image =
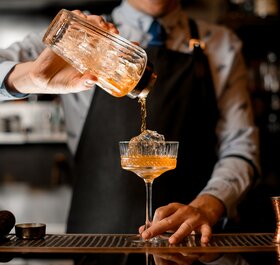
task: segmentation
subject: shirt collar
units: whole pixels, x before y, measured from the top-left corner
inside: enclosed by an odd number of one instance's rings
[[[144,32],[148,32],[148,31],[153,20],[153,18],[145,13],[138,10],[129,4],[127,0],[123,0],[119,6],[112,12],[116,12],[122,15],[120,16],[115,16],[121,18],[122,21],[116,21],[117,24],[121,24],[125,22],[124,21],[133,27]],[[177,9],[163,17],[159,18],[158,20],[164,27],[167,30],[173,27],[177,24],[178,24],[179,16],[180,18],[179,14],[181,11],[181,7],[178,7]]]

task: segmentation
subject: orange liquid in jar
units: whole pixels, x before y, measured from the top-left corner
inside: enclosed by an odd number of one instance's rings
[[[105,90],[112,95],[116,97],[122,97],[126,95],[131,91],[133,90],[137,83],[138,82],[135,82],[131,81],[124,84],[121,84],[110,78],[107,79],[107,84],[113,85],[111,86],[113,87],[106,85],[108,86],[104,87]]]

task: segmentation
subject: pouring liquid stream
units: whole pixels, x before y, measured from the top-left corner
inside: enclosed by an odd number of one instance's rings
[[[141,111],[141,133],[145,131],[146,131],[146,126],[147,128],[146,123],[147,112],[146,105],[146,97],[141,97],[143,98],[139,98],[138,102],[140,103]]]

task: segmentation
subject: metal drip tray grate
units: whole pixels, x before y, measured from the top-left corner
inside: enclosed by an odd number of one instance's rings
[[[276,246],[272,242],[273,234],[249,234],[219,234],[213,235],[211,242],[206,246],[201,246],[199,237],[193,235],[186,237],[184,241],[177,245],[169,245],[167,241],[159,244],[140,243],[130,242],[127,238],[131,235],[101,235],[85,234],[81,235],[77,234],[65,234],[57,235],[47,234],[44,239],[38,240],[20,240],[14,235],[9,235],[6,241],[0,243],[0,253],[84,253],[111,253],[138,252],[138,253],[150,251],[151,252],[176,252],[180,251],[193,252],[237,252],[262,251],[271,251],[276,250]]]

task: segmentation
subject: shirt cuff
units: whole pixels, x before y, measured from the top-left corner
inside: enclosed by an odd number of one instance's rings
[[[200,194],[209,194],[217,198],[224,203],[225,207],[227,211],[227,217],[231,218],[237,216],[237,206],[243,198],[246,193],[251,186],[252,182],[252,178],[254,174],[253,168],[245,161],[241,159],[233,157],[223,159],[217,163],[214,170],[211,178],[204,189],[202,190]]]
[[[0,62],[0,70],[1,68],[0,75],[0,100],[10,100],[21,99],[25,98],[29,96],[29,94],[24,94],[17,92],[12,92],[7,89],[5,85],[5,79],[8,74],[14,67],[18,62],[10,61],[6,61],[4,62]]]

